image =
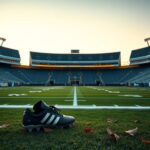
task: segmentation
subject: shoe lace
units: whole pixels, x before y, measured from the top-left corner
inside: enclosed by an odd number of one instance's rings
[[[50,109],[56,113],[60,115],[63,115],[59,112],[62,111],[58,108],[54,106],[49,106]]]

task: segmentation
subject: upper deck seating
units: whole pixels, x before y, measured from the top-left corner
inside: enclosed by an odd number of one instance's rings
[[[1,63],[14,64],[20,64],[20,55],[18,50],[16,50],[4,47],[0,46],[0,61]]]
[[[136,49],[138,50],[134,50],[131,52],[130,61],[131,66],[132,65],[139,64],[143,64],[150,63],[150,47],[144,47],[146,48]]]
[[[107,64],[116,65],[120,65],[120,52],[111,53],[99,54],[56,54],[44,53],[30,52],[32,65],[45,64],[75,64],[80,65],[100,64],[104,64],[109,65]]]

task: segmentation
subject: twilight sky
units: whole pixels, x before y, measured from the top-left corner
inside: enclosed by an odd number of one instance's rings
[[[29,61],[29,51],[45,52],[54,53],[70,53],[70,49],[80,49],[80,53],[103,53],[117,51],[121,51],[122,55],[122,64],[128,64],[128,60],[130,55],[131,50],[147,46],[145,42],[144,43],[144,38],[150,37],[150,0],[0,0],[0,37],[4,37],[8,40],[2,45],[10,48],[18,49],[21,55],[22,60],[21,61],[22,64],[28,65]]]

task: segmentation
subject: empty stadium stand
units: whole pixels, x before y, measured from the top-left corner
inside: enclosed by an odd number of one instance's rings
[[[51,54],[31,52],[31,66],[24,67],[20,65],[20,58],[19,51],[2,47],[0,47],[0,83],[6,83],[11,86],[18,85],[75,85],[73,84],[80,85],[129,85],[129,86],[133,85],[146,86],[150,86],[150,72],[149,57],[150,51],[149,47],[137,50],[133,50],[130,57],[130,61],[131,65],[126,67],[120,66],[120,52],[115,53],[99,54]],[[41,64],[44,66],[50,65],[55,67],[46,68],[41,68],[40,65]],[[69,67],[66,66],[72,66],[74,65],[79,65],[75,68]],[[102,65],[102,68],[97,68],[96,65]],[[66,65],[62,68],[59,68],[60,65]],[[104,66],[107,64],[111,65],[108,67]],[[86,68],[82,68],[82,66],[86,66]],[[4,57],[7,60],[3,61]],[[135,59],[137,63],[135,63]],[[132,64],[139,64],[135,65]]]
[[[11,66],[5,67],[1,66],[0,69],[0,81],[18,84],[19,85],[71,85],[75,84],[80,85],[125,85],[137,83],[137,84],[141,84],[141,83],[145,84],[150,82],[150,67],[136,68],[120,69],[122,68],[115,69],[111,69],[91,70],[55,70],[41,69],[24,69],[9,67]]]
[[[136,49],[138,50],[133,50],[131,53],[130,60],[130,64],[133,65],[145,64],[150,63],[150,47],[144,47],[146,48]]]

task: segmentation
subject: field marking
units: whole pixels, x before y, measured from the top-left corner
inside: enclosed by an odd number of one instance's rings
[[[29,93],[41,93],[43,91],[29,91]]]
[[[49,89],[64,89],[66,87],[62,86],[55,86],[51,87],[47,86],[35,86],[30,88],[37,89],[44,89],[42,88]],[[25,85],[24,87],[26,87]]]
[[[79,105],[76,107],[69,105],[71,106],[63,105],[54,105],[57,107],[61,109],[87,109],[85,110],[94,109],[102,109],[117,110],[150,110],[150,106],[117,106],[119,105],[111,106],[103,106],[89,105]]]
[[[123,95],[119,95],[117,96],[129,97],[141,98],[143,96],[139,95],[129,94],[125,94]]]
[[[77,96],[76,87],[75,85],[74,89],[73,102],[73,106],[76,107],[78,106],[77,100]]]
[[[58,108],[63,109],[87,109],[85,110],[94,109],[92,110],[97,109],[101,109],[116,110],[150,110],[150,106],[138,106],[140,105],[134,106],[117,106],[119,105],[111,106],[104,106],[88,105],[80,105],[76,106],[70,105],[54,105]],[[0,108],[10,109],[21,108],[33,108],[33,105],[28,104],[26,105],[8,105],[4,104],[6,105],[0,105]]]
[[[27,94],[22,93],[24,94],[17,94],[13,93],[15,94],[8,94],[8,98],[10,96],[18,96],[16,97],[21,96],[26,96]]]
[[[92,87],[87,87],[89,88],[100,91],[104,91],[110,93],[119,94],[121,92],[119,91],[112,91],[105,89],[98,88]]]
[[[11,109],[20,108],[33,108],[33,105],[28,104],[26,105],[11,105],[3,104],[5,105],[0,105],[0,108],[13,108]]]
[[[83,102],[88,101],[86,100],[77,100]],[[66,101],[74,101],[72,100],[63,100]]]

